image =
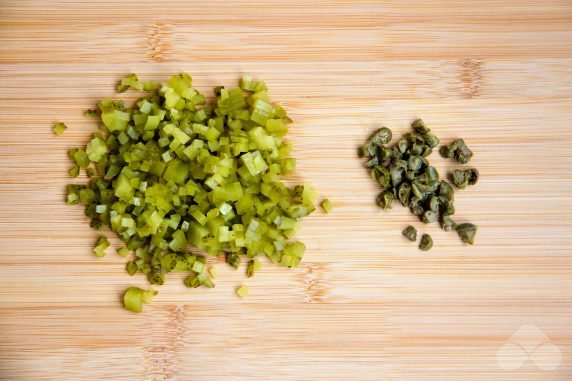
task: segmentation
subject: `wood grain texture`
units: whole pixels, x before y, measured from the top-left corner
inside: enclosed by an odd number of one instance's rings
[[[37,1],[1,0],[0,9],[0,239],[0,380],[293,380],[571,380],[572,374],[572,2],[568,0],[402,1],[169,1]],[[243,73],[267,80],[272,98],[286,106],[295,122],[288,137],[295,145],[298,168],[293,180],[310,182],[336,206],[331,215],[318,212],[306,219],[298,236],[309,246],[303,265],[293,271],[267,265],[253,280],[220,264],[216,289],[188,291],[174,275],[140,316],[120,308],[120,292],[130,285],[146,286],[144,277],[127,277],[121,257],[94,258],[89,251],[96,237],[79,207],[68,207],[62,202],[68,167],[66,149],[83,144],[96,126],[81,113],[112,93],[116,80],[133,71],[145,78],[161,80],[181,70],[191,73],[198,88],[208,93],[216,85],[234,85]],[[465,248],[456,236],[419,223],[402,207],[383,213],[373,203],[377,189],[355,156],[356,148],[376,126],[386,125],[399,135],[420,115],[444,142],[463,136],[476,152],[473,163],[481,172],[480,184],[457,194],[458,219],[479,224],[478,245]],[[506,365],[519,364],[518,349],[503,358],[499,350],[522,326],[539,328],[559,351],[540,360],[533,330],[519,343],[535,344],[527,363],[512,371]],[[401,229],[412,223],[435,238],[435,249],[425,254],[400,236]],[[71,128],[60,138],[53,137],[50,127],[61,119]],[[233,289],[244,282],[251,287],[251,298],[237,300]],[[433,154],[432,159],[442,173],[454,166]]]

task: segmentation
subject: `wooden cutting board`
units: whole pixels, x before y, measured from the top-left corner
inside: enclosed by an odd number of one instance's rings
[[[492,380],[571,380],[572,372],[572,2],[527,0],[443,1],[169,1],[38,1],[2,0],[0,6],[0,380]],[[81,113],[102,98],[113,95],[116,80],[133,71],[145,79],[162,80],[183,70],[193,75],[195,86],[209,94],[214,85],[234,86],[243,73],[267,80],[272,98],[286,106],[295,122],[288,137],[295,144],[298,169],[292,180],[309,182],[336,205],[330,216],[319,211],[305,220],[298,236],[309,247],[302,266],[291,270],[268,265],[253,280],[215,260],[220,275],[215,289],[188,290],[177,276],[170,277],[155,299],[139,316],[121,309],[120,294],[127,286],[147,286],[143,276],[129,277],[124,270],[124,259],[111,252],[101,259],[89,252],[98,234],[90,229],[80,207],[66,206],[63,199],[69,165],[66,150],[84,143],[97,126]],[[466,248],[454,234],[421,224],[401,206],[384,213],[373,204],[377,189],[356,157],[356,148],[374,128],[385,124],[400,136],[415,117],[422,117],[444,143],[462,136],[476,153],[472,164],[482,172],[479,184],[456,195],[457,219],[480,225],[476,246]],[[435,248],[426,254],[401,237],[401,230],[410,223],[434,236]],[[54,137],[50,129],[55,121],[65,121],[70,128],[62,137]],[[252,296],[242,301],[233,292],[241,283],[250,286]],[[442,173],[456,166],[434,154],[431,159]]]

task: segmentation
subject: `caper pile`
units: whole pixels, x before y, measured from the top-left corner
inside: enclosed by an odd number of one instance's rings
[[[475,225],[467,223],[457,226],[451,216],[455,215],[454,190],[451,184],[440,177],[436,168],[430,164],[427,158],[439,144],[440,140],[430,130],[420,118],[411,123],[413,131],[406,134],[392,145],[388,145],[392,139],[392,131],[385,126],[371,135],[362,148],[362,154],[366,158],[365,167],[370,169],[371,177],[383,188],[376,200],[379,207],[390,210],[394,202],[399,202],[425,223],[439,222],[444,231],[456,230],[464,243],[473,244],[477,229]],[[461,139],[441,148],[441,153],[462,163],[468,162],[473,154]],[[457,169],[453,174],[454,184],[461,188],[475,184],[478,179],[478,172],[475,168],[462,171]],[[422,242],[423,250],[429,250],[433,243],[430,235],[424,235]]]

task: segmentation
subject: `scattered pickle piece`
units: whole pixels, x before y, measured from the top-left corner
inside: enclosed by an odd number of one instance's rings
[[[106,255],[105,250],[109,247],[110,243],[106,237],[105,236],[101,236],[97,239],[95,247],[92,250],[95,255],[99,257],[102,257]]]
[[[321,206],[325,213],[328,214],[333,210],[333,206],[330,200],[328,199],[326,199],[321,202]]]
[[[255,272],[261,269],[261,263],[259,260],[255,259],[251,260],[250,260],[247,267],[247,277],[253,277]]]
[[[244,298],[248,297],[249,293],[249,289],[248,287],[243,285],[236,289],[236,292],[239,297],[244,299]]]
[[[56,136],[60,136],[61,135],[67,130],[67,126],[63,123],[60,122],[56,123],[52,129],[52,130]]]
[[[124,308],[132,312],[139,313],[141,312],[144,303],[149,303],[158,292],[155,290],[151,290],[147,291],[137,287],[129,287],[125,292],[123,300],[124,304]]]

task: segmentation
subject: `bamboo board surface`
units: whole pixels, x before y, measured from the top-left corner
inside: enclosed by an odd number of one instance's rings
[[[0,380],[541,380],[572,380],[572,1],[473,1],[188,1],[152,2],[1,0],[0,5]],[[84,143],[96,125],[81,114],[99,99],[112,95],[115,82],[130,71],[146,79],[162,80],[182,70],[191,74],[197,87],[206,93],[216,85],[234,86],[245,73],[268,81],[272,98],[286,106],[295,122],[288,136],[294,144],[298,165],[293,181],[309,181],[336,206],[329,216],[319,211],[305,220],[298,236],[309,247],[302,266],[292,270],[267,265],[253,280],[219,262],[216,289],[187,290],[176,276],[170,277],[153,302],[138,316],[121,309],[120,294],[129,285],[147,286],[143,276],[128,277],[123,259],[111,253],[101,260],[89,252],[97,234],[90,229],[80,207],[67,207],[62,200],[68,172],[67,149]],[[472,164],[482,172],[479,184],[456,195],[458,219],[480,225],[476,246],[465,248],[454,234],[421,224],[402,207],[383,213],[373,203],[377,189],[355,155],[357,147],[375,127],[386,125],[400,136],[415,117],[422,117],[444,143],[462,136],[476,152]],[[434,236],[435,249],[425,254],[401,237],[401,230],[410,223]],[[60,138],[53,137],[50,126],[61,119],[71,128]],[[239,284],[249,284],[252,296],[240,301],[233,292]],[[442,173],[455,166],[433,154],[431,159]]]

